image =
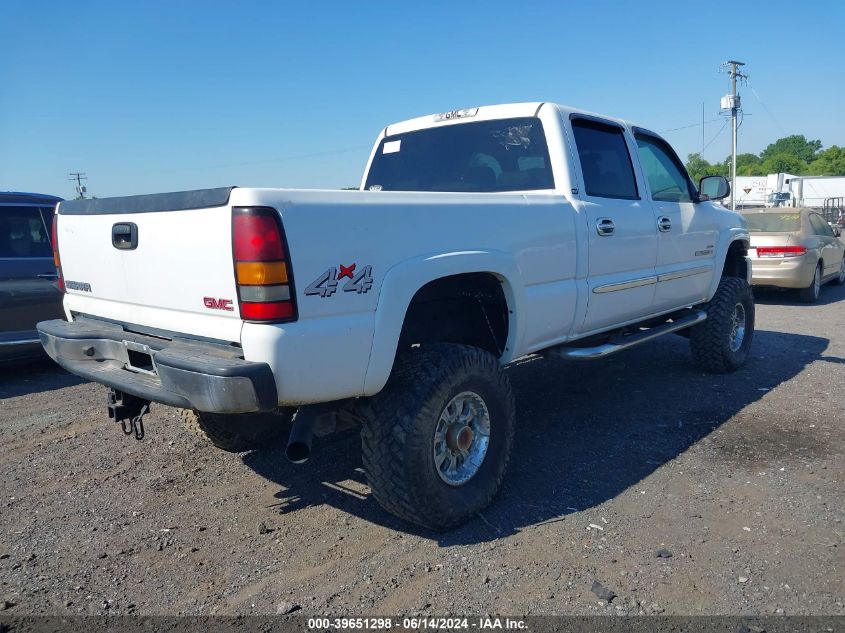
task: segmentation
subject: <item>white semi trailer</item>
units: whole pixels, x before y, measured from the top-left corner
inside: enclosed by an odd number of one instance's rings
[[[836,209],[845,206],[845,176],[801,176],[785,173],[778,173],[765,176],[737,176],[736,203],[738,208],[783,206],[804,207],[819,209]]]

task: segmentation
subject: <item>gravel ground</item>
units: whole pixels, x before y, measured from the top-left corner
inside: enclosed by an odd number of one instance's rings
[[[274,614],[299,605],[302,614],[385,615],[488,613],[511,614],[844,614],[843,384],[845,380],[845,288],[825,287],[819,305],[799,305],[782,293],[759,294],[753,360],[732,376],[705,375],[691,367],[686,339],[670,336],[601,362],[583,365],[528,358],[510,368],[518,403],[517,444],[504,489],[484,515],[447,535],[420,531],[384,513],[370,496],[361,467],[356,430],[316,439],[314,458],[302,467],[285,462],[282,447],[262,452],[227,455],[180,427],[172,410],[156,405],[146,421],[147,439],[128,439],[105,416],[105,389],[76,379],[47,362],[0,371],[0,607],[7,615],[132,613],[143,614]]]

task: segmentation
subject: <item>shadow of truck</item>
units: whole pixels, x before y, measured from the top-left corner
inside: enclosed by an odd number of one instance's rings
[[[517,426],[516,443],[501,492],[483,517],[444,535],[428,532],[398,520],[382,510],[370,495],[362,468],[357,431],[348,431],[316,441],[313,456],[304,468],[286,462],[283,447],[245,454],[244,463],[265,478],[283,487],[276,495],[280,512],[287,513],[312,505],[329,504],[371,522],[436,539],[443,546],[493,540],[528,526],[601,504],[640,482],[772,389],[798,375],[809,364],[818,359],[842,362],[822,355],[829,341],[819,337],[757,330],[749,364],[735,374],[713,375],[698,371],[689,360],[686,341],[679,337],[666,337],[601,361],[568,364],[531,357],[510,366],[509,373],[517,399]]]

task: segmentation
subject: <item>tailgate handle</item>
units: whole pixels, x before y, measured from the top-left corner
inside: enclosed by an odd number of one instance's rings
[[[115,223],[112,228],[112,243],[115,248],[122,250],[132,250],[136,248],[138,244],[138,226],[134,223]]]

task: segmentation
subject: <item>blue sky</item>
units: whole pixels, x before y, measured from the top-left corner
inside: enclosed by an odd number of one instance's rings
[[[373,139],[385,124],[415,116],[469,106],[516,101],[554,101],[635,120],[666,135],[682,156],[701,149],[702,101],[705,105],[706,159],[721,160],[730,152],[730,130],[718,118],[719,98],[728,91],[728,76],[719,73],[719,63],[731,58],[746,61],[751,82],[741,89],[746,114],[740,136],[740,151],[758,151],[780,136],[795,133],[845,146],[845,3],[837,0],[801,3],[773,1],[726,4],[667,2],[372,2],[218,2],[214,1],[50,2],[3,0],[0,37],[0,190],[36,191],[70,197],[74,193],[67,172],[87,171],[89,192],[98,197],[227,185],[283,187],[338,187],[358,184]]]

